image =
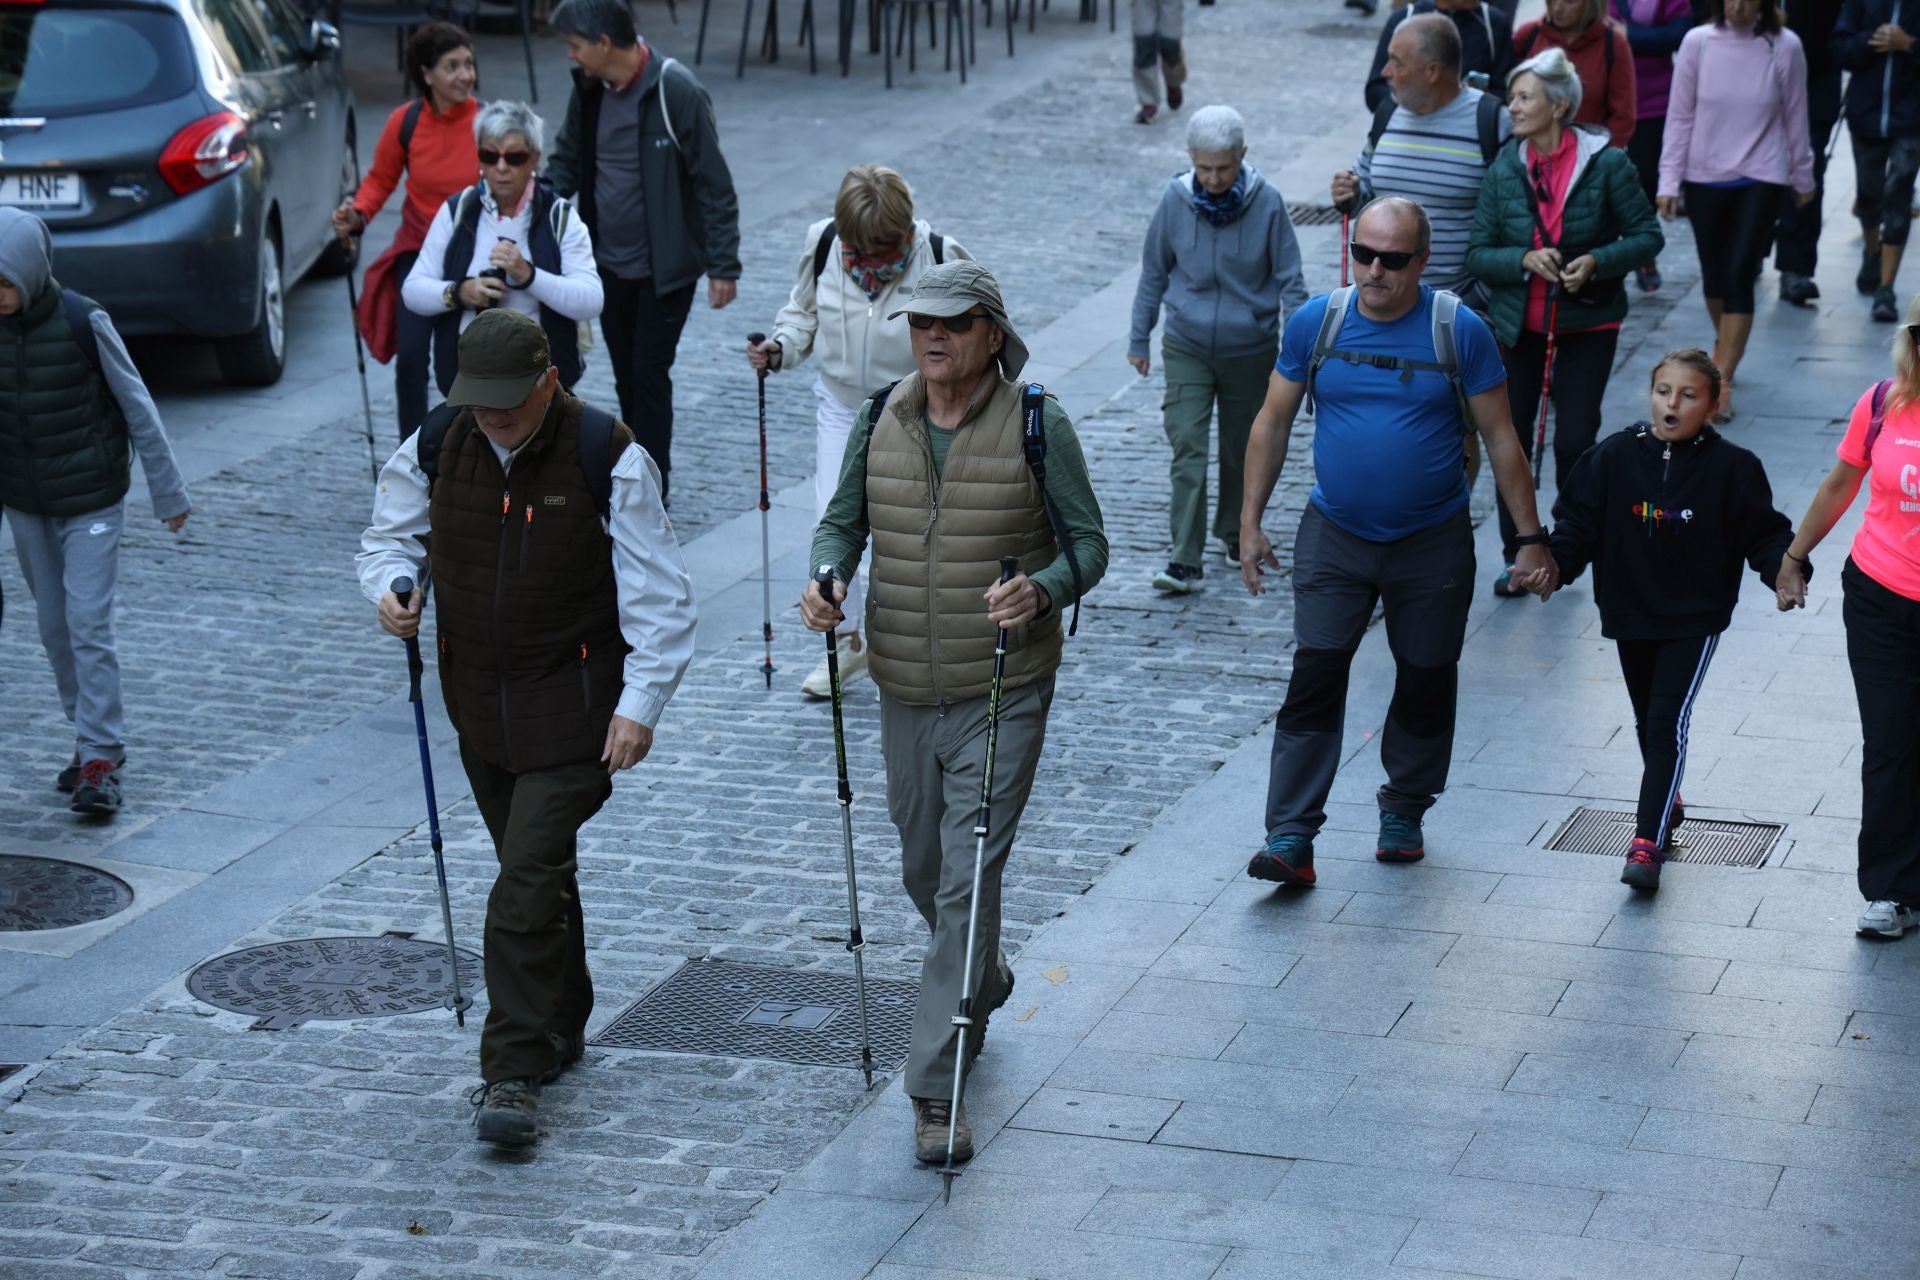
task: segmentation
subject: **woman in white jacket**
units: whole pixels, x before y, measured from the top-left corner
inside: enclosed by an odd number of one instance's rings
[[[911,190],[898,172],[880,165],[860,165],[846,173],[836,199],[834,217],[810,226],[799,260],[795,287],[766,341],[747,345],[751,367],[771,373],[796,367],[810,355],[816,359],[816,516],[823,513],[837,486],[851,428],[861,405],[872,395],[915,369],[906,320],[886,320],[926,270],[941,262],[971,255],[915,218]],[[848,622],[835,637],[843,685],[865,673],[868,661],[857,626],[864,613],[865,570],[861,569],[849,584],[843,612]],[[802,692],[821,699],[832,695],[824,659],[802,684]]]

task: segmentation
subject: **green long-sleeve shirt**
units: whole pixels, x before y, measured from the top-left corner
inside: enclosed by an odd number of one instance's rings
[[[1046,493],[1065,527],[1080,574],[1082,597],[1100,581],[1108,565],[1109,545],[1079,439],[1065,411],[1052,398],[1045,402],[1043,421],[1046,443]],[[851,579],[870,534],[865,487],[871,403],[862,404],[849,437],[836,490],[814,533],[809,564],[832,565],[839,581]],[[1053,610],[1063,609],[1076,601],[1072,571],[1064,554],[1030,576],[1046,594]],[[931,443],[934,475],[941,478],[955,431],[970,429],[967,423],[953,430],[936,427],[926,420],[921,406],[921,419]],[[899,410],[913,412],[914,406],[900,405]]]

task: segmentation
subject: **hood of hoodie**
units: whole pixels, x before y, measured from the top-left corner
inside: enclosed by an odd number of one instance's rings
[[[0,275],[20,289],[23,294],[23,306],[29,307],[43,295],[51,279],[51,238],[46,224],[35,215],[10,207],[0,207]]]
[[[1236,221],[1252,204],[1256,195],[1265,184],[1264,178],[1255,166],[1243,160],[1242,169],[1246,179],[1246,187],[1236,216]],[[1194,170],[1189,169],[1174,175],[1169,181],[1170,188],[1176,191],[1198,215],[1198,195],[1195,188]]]

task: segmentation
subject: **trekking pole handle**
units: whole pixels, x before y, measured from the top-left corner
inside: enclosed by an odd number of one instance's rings
[[[397,598],[403,608],[410,606],[414,585],[413,578],[406,576],[394,578],[390,585],[390,590]]]
[[[757,346],[765,342],[767,336],[763,333],[755,330],[747,335],[749,343],[752,345]],[[763,369],[756,371],[758,375],[763,381],[767,371]]]
[[[1001,572],[1000,582],[1004,583],[1009,581],[1018,572],[1019,564],[1017,557],[1009,556],[1003,556],[998,559]]]
[[[833,605],[831,588],[834,577],[833,567],[829,565],[821,565],[815,574],[813,580],[818,588],[821,599],[829,605]]]
[[[417,636],[403,641],[406,647],[410,686],[409,700],[417,703],[421,701],[421,683],[423,666]],[[413,579],[407,576],[399,576],[392,581],[389,588],[404,608],[410,606],[415,587]]]

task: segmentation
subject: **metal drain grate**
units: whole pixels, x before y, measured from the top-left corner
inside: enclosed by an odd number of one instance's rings
[[[321,937],[266,944],[219,956],[200,965],[189,976],[187,986],[191,995],[214,1007],[260,1017],[253,1030],[286,1030],[309,1020],[347,1020],[392,1016],[450,1007],[446,944],[390,932],[376,937]],[[459,948],[463,992],[471,997],[484,983],[480,956]]]
[[[0,856],[0,932],[23,932],[67,928],[103,920],[129,907],[134,899],[134,890],[124,881],[104,871],[68,861],[26,856]]]
[[[859,1068],[860,1040],[856,985],[852,974],[794,970],[735,962],[691,959],[660,985],[632,1005],[591,1041],[596,1046],[775,1060],[806,1065]],[[904,1066],[910,1041],[917,983],[869,978],[867,984],[869,1028],[876,1067],[886,1072]]]
[[[1328,225],[1338,223],[1340,219],[1340,211],[1333,206],[1318,204],[1288,204],[1288,215],[1296,226],[1305,226]]]
[[[1742,822],[1688,817],[1673,830],[1673,845],[1667,857],[1671,862],[1746,867],[1762,867],[1785,828],[1780,823]],[[1625,858],[1634,835],[1637,815],[1630,811],[1602,810],[1581,806],[1546,844],[1547,849]]]

